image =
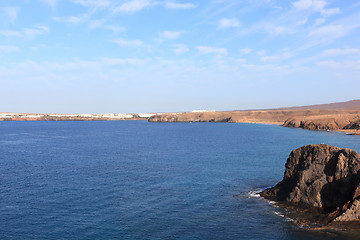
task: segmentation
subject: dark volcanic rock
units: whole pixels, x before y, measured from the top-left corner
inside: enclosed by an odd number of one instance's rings
[[[360,130],[360,121],[359,116],[350,118],[339,115],[340,116],[332,117],[327,116],[325,117],[314,116],[310,117],[293,117],[286,120],[283,124],[284,127],[301,128],[311,130],[336,130],[345,129]]]
[[[360,130],[360,119],[356,120],[351,122],[351,123],[344,127],[344,129],[353,129]]]
[[[317,145],[309,145],[293,150],[290,155],[285,166],[286,167],[283,180],[274,187],[261,192],[261,196],[274,201],[300,207],[310,207],[318,209],[323,213],[322,217],[326,219],[326,222],[334,221],[360,221],[360,155],[353,150],[340,148],[323,144]]]
[[[338,130],[344,128],[348,123],[348,121],[341,119],[326,118],[322,119],[308,119],[294,118],[290,118],[292,119],[287,119],[283,124],[283,126],[287,127],[300,128],[311,130]]]

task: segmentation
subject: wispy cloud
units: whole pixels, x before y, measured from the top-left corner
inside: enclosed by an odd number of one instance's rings
[[[288,49],[283,49],[285,50],[281,50],[278,54],[272,55],[265,55],[265,52],[260,52],[260,60],[263,62],[277,62],[281,61],[286,60],[293,56],[293,52],[292,54]]]
[[[22,31],[4,30],[0,30],[0,35],[2,35],[6,37],[18,37],[33,38],[37,36],[42,35],[49,33],[49,28],[45,26],[35,26],[37,27],[27,28],[23,29]]]
[[[5,37],[18,37],[22,35],[22,33],[18,31],[8,30],[0,30],[0,35],[1,35]]]
[[[16,7],[3,7],[5,8],[0,8],[0,11],[1,15],[5,15],[5,16],[10,23],[14,23],[17,20],[18,14],[20,10],[20,8]]]
[[[117,33],[125,30],[125,27],[114,25],[106,25],[102,27],[105,27],[103,28],[111,31],[114,33]]]
[[[130,40],[119,38],[111,41],[112,42],[113,42],[122,47],[137,47],[142,46],[145,44],[140,40]]]
[[[189,47],[183,44],[175,44],[173,45],[174,49],[173,50],[175,54],[181,54],[185,53],[189,51]]]
[[[324,38],[328,39],[328,38],[332,39],[337,38],[344,36],[347,32],[348,31],[347,27],[344,26],[340,24],[336,24],[338,25],[329,25],[317,28],[309,32],[308,36],[312,38],[320,39],[324,39]]]
[[[55,8],[57,4],[57,0],[43,0],[44,2],[50,6],[50,7]]]
[[[233,28],[240,27],[241,24],[240,23],[236,18],[224,18],[219,21],[219,27],[222,28]]]
[[[242,50],[241,48],[239,52],[242,54],[248,54],[252,52],[252,49],[250,48],[243,48]]]
[[[316,63],[316,65],[317,65],[324,68],[325,69],[336,69],[336,71],[341,71],[343,76],[344,74],[345,76],[346,72],[347,72],[351,74],[359,75],[360,67],[360,61],[356,60],[358,61],[341,60],[341,61],[328,60],[326,61],[321,61]],[[354,73],[354,69],[356,72]]]
[[[148,0],[131,0],[124,3],[119,6],[115,7],[113,11],[116,13],[135,13],[144,9],[152,5],[150,1]]]
[[[8,53],[19,52],[20,50],[19,48],[15,46],[5,45],[0,45],[0,52],[4,53]]]
[[[329,49],[324,51],[323,54],[325,56],[335,56],[352,55],[360,55],[360,49],[354,48],[347,48],[343,49],[339,48],[334,48],[336,49]]]
[[[225,48],[219,48],[208,46],[198,46],[196,47],[198,51],[202,54],[212,54],[223,55],[227,55],[227,49]]]
[[[192,3],[180,3],[168,1],[166,1],[164,2],[164,6],[165,8],[176,9],[190,9],[195,8],[198,6]]]
[[[104,58],[99,61],[100,63],[101,64],[105,66],[122,65],[142,65],[148,62],[148,60],[147,59],[129,58]]]
[[[90,20],[89,23],[89,27],[91,30],[103,27],[103,26],[106,22],[106,19],[96,19],[94,20]]]
[[[172,1],[162,1],[142,0],[127,0],[127,1],[117,6],[113,9],[113,12],[118,13],[126,13],[130,14],[138,12],[144,9],[156,6],[163,6],[164,8],[171,9],[192,9],[197,7],[197,5],[192,3],[180,3]]]
[[[54,17],[54,20],[58,22],[63,22],[67,23],[76,24],[82,23],[90,19],[88,14],[80,14],[82,15],[72,16],[66,16],[58,17]]]
[[[327,2],[328,1],[322,0],[300,0],[293,3],[293,6],[295,9],[303,11],[304,10],[308,10],[318,12],[325,16],[328,16],[340,13],[340,9],[338,8],[326,8]]]
[[[45,35],[43,34],[49,33],[49,28],[45,26],[36,26],[38,27],[30,28],[25,28],[23,34],[24,32],[24,36],[28,38],[33,38],[40,35]]]
[[[72,0],[75,2],[73,3],[79,4],[83,6],[95,9],[103,9],[109,7],[111,5],[111,1],[107,0]]]
[[[167,40],[172,40],[176,39],[180,37],[182,33],[181,31],[165,31],[158,33],[158,38],[155,40],[160,43],[161,43]]]

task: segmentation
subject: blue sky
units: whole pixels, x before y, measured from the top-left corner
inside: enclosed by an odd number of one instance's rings
[[[360,79],[360,2],[353,0],[295,0],[291,1],[269,0],[210,0],[204,1],[154,0],[0,0],[0,112],[37,112],[88,113],[161,112],[188,111],[196,109],[234,110],[239,109],[268,108],[333,102],[359,99]]]

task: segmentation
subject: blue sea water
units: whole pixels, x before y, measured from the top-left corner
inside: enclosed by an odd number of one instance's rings
[[[241,123],[237,124],[219,123],[151,123],[141,121],[44,122],[0,122],[0,239],[323,239],[346,239],[350,236],[332,232],[316,232],[301,228],[289,219],[280,215],[282,211],[252,193],[271,186],[282,179],[286,160],[291,150],[310,143],[322,143],[355,149],[360,153],[360,137],[333,132],[320,132],[286,128],[279,126]]]

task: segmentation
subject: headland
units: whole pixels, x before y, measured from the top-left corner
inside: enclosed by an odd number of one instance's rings
[[[173,113],[154,115],[149,118],[149,122],[211,122],[248,123],[277,124],[287,127],[300,128],[312,130],[342,131],[348,134],[360,134],[360,100],[352,100],[352,101],[337,103],[318,105],[303,106],[299,107],[258,110],[221,111],[202,111],[179,113]]]
[[[352,100],[352,101],[315,105],[272,109],[250,110],[218,111],[210,110],[195,110],[191,112],[161,113],[141,113],[125,114],[119,113],[97,114],[64,114],[12,113],[0,112],[0,121],[80,121],[119,120],[147,120],[150,122],[216,122],[239,123],[249,123],[272,124],[282,125],[286,127],[301,128],[311,130],[340,131],[350,135],[360,135],[360,100]]]

